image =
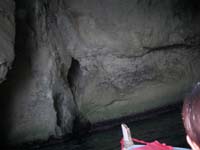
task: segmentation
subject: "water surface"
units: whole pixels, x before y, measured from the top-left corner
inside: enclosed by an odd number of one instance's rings
[[[163,142],[169,145],[175,146],[178,147],[188,147],[185,140],[185,134],[182,123],[180,109],[175,109],[165,113],[159,114],[151,117],[147,119],[136,121],[130,122],[127,120],[127,124],[131,130],[132,134],[133,137],[147,141],[160,140],[158,141]],[[119,125],[112,128],[105,130],[91,133],[85,136],[84,136],[63,142],[64,143],[54,144],[48,145],[35,148],[30,148],[32,149],[47,150],[120,150],[120,146],[119,142],[122,136],[120,125]]]

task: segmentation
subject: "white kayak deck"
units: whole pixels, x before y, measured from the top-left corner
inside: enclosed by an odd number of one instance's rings
[[[135,145],[130,147],[126,150],[132,150],[133,148],[137,148],[145,145]],[[187,148],[186,148],[174,147],[174,150],[192,150]]]

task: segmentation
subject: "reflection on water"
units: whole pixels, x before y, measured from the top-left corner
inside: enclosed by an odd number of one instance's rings
[[[136,138],[148,141],[159,140],[160,142],[164,142],[168,144],[169,145],[180,147],[188,147],[185,140],[185,135],[184,130],[182,124],[180,111],[181,110],[177,109],[171,111],[167,113],[157,115],[148,119],[132,122],[127,123],[127,124],[131,130],[133,136]],[[93,133],[84,137],[80,137],[80,139],[74,139],[70,141],[64,143],[38,148],[36,149],[45,150],[120,150],[120,146],[119,142],[122,136],[120,125],[109,130]]]

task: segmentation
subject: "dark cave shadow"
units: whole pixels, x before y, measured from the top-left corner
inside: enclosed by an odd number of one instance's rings
[[[15,43],[14,47],[15,55],[15,59],[12,65],[12,67],[8,72],[6,79],[3,83],[0,84],[0,117],[1,121],[0,126],[0,147],[4,148],[9,146],[9,134],[12,128],[12,110],[14,106],[12,105],[16,102],[12,101],[17,99],[15,96],[17,89],[18,89],[22,90],[21,85],[28,81],[31,76],[31,67],[30,50],[27,46],[29,41],[28,40],[30,36],[30,30],[28,26],[29,20],[27,19],[28,17],[25,10],[26,4],[20,3],[16,3],[21,0],[16,0],[15,20],[16,24],[15,29],[16,27]]]

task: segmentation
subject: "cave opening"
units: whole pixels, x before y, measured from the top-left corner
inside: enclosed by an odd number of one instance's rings
[[[71,65],[69,69],[67,77],[69,85],[72,90],[72,93],[74,88],[75,88],[78,76],[80,75],[80,64],[78,60],[72,57]]]
[[[78,60],[72,57],[71,65],[69,69],[67,77],[69,85],[70,88],[75,102],[77,106],[78,107],[79,107],[77,103],[76,97],[78,96],[77,93],[78,87],[79,89],[78,85],[79,79],[80,81],[81,71],[80,64]],[[78,112],[75,118],[73,128],[73,134],[75,138],[81,138],[79,137],[83,136],[87,135],[91,128],[91,123],[87,120],[83,114],[78,110]]]

